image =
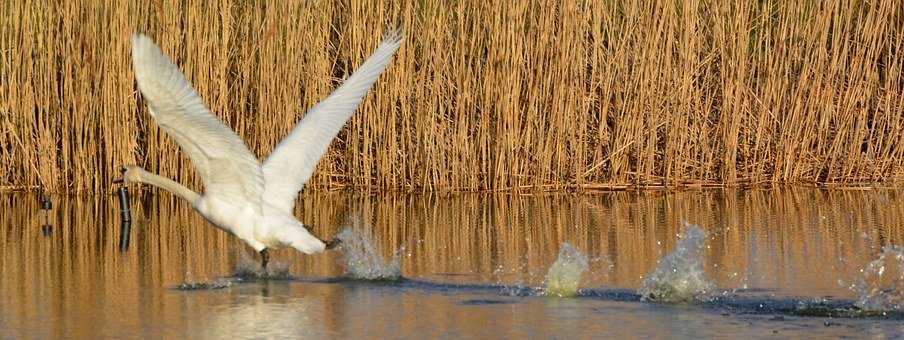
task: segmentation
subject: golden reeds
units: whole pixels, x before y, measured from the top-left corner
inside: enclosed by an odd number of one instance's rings
[[[105,3],[79,0],[60,3],[16,0],[0,6],[0,186],[40,186],[57,192],[105,191],[122,163],[134,163],[199,188],[199,183],[187,159],[151,119],[134,86],[128,39],[133,32],[149,33],[185,72],[214,112],[238,132],[257,155],[265,157],[308,108],[327,95],[371,53],[387,28],[404,25],[408,36],[397,57],[324,158],[308,187],[324,189],[348,186],[372,189],[425,190],[493,190],[615,188],[634,186],[706,186],[790,183],[858,184],[904,180],[904,7],[899,0],[859,1],[664,1],[660,0],[402,1],[398,2],[314,1],[281,2],[137,1]]]

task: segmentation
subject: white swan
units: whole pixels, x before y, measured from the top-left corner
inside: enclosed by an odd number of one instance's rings
[[[162,129],[178,143],[191,160],[203,181],[205,193],[199,194],[169,179],[149,172],[137,166],[129,165],[123,167],[123,178],[114,181],[118,183],[146,183],[169,191],[191,203],[194,209],[214,225],[238,237],[261,254],[262,265],[265,269],[269,260],[268,248],[292,247],[306,254],[319,253],[335,244],[336,240],[326,243],[314,236],[292,215],[296,198],[330,144],[384,70],[401,44],[403,34],[398,31],[388,34],[372,55],[331,95],[311,109],[294,129],[274,150],[262,166],[238,136],[208,110],[194,89],[181,72],[148,37],[139,34],[132,37],[133,66],[139,90],[148,104],[150,113]]]

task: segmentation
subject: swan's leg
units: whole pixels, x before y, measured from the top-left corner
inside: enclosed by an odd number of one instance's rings
[[[259,253],[261,256],[261,261],[263,270],[266,270],[269,260],[269,254],[267,249],[264,249],[259,252]]]

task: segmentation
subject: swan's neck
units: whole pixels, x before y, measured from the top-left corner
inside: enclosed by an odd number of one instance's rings
[[[135,169],[140,171],[138,176],[132,180],[139,182],[152,185],[170,192],[180,197],[193,205],[200,198],[199,194],[174,181],[164,177],[148,172],[143,169]]]

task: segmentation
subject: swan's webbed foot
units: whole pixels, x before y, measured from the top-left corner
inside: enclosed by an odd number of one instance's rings
[[[341,244],[342,242],[339,238],[335,237],[332,239],[328,241],[316,236],[313,236],[325,244],[325,250],[329,250],[334,248]]]
[[[269,260],[269,254],[267,249],[266,248],[262,250],[258,253],[261,255],[261,260],[262,268],[265,272],[266,271]]]
[[[325,249],[327,250],[332,249],[336,247],[342,243],[342,242],[339,238],[335,238],[334,236],[334,238],[328,241],[324,242],[326,246]]]

